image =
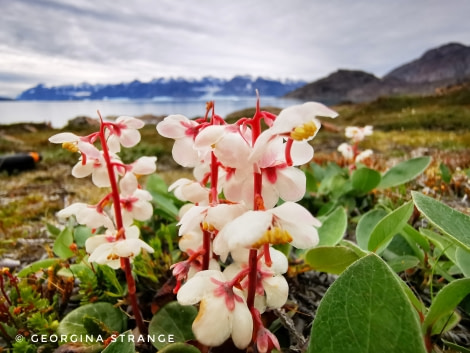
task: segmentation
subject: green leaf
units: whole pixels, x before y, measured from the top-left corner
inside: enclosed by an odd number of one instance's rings
[[[387,262],[392,269],[393,270],[398,273],[414,267],[418,265],[420,261],[417,257],[408,255],[403,255],[405,256],[399,256],[395,257]]]
[[[133,339],[131,329],[116,337],[101,353],[135,353],[135,347]]]
[[[461,270],[465,277],[470,277],[470,252],[465,250],[465,249],[458,247],[460,248],[457,248],[455,253],[456,263]]]
[[[423,332],[431,332],[433,327],[438,321],[440,319],[444,317],[449,317],[453,312],[457,306],[470,292],[470,281],[469,277],[464,279],[458,279],[448,284],[440,290],[433,300],[423,323]]]
[[[333,212],[328,215],[326,219],[322,220],[322,226],[318,228],[319,240],[319,246],[333,246],[337,244],[344,236],[347,226],[347,217],[346,210],[342,207],[337,207]]]
[[[193,346],[185,343],[173,343],[166,346],[162,349],[157,352],[161,353],[201,353],[200,350]]]
[[[57,331],[59,335],[64,335],[68,337],[72,335],[85,336],[89,333],[83,324],[85,318],[93,318],[97,321],[102,323],[102,327],[107,329],[105,330],[112,333],[113,331],[122,332],[127,326],[127,316],[120,310],[114,307],[111,303],[99,302],[97,303],[87,304],[72,311],[63,318],[58,327]]]
[[[376,254],[370,254],[351,265],[330,287],[321,302],[314,320],[308,353],[360,353],[383,352],[418,353],[426,353],[418,317],[402,287],[400,280],[382,260]]]
[[[71,227],[65,227],[60,233],[56,239],[53,246],[53,250],[56,255],[62,259],[67,259],[74,256],[74,252],[70,249],[70,245],[72,245],[73,241],[73,235]]]
[[[78,247],[85,247],[85,243],[88,238],[92,236],[92,232],[91,229],[85,226],[77,226],[74,230],[73,234],[74,234],[75,243],[76,243]]]
[[[395,234],[401,231],[408,221],[412,214],[413,210],[413,204],[411,201],[404,204],[395,210],[390,213],[377,223],[372,232],[370,236],[368,247],[369,250],[375,252],[379,252],[384,249],[391,240]]]
[[[20,271],[17,275],[19,277],[25,277],[29,275],[48,268],[48,267],[53,266],[61,262],[60,261],[60,260],[56,258],[50,258],[48,259],[40,260],[33,263],[27,266]]]
[[[378,188],[383,189],[392,187],[400,185],[410,181],[414,179],[422,173],[429,165],[432,159],[428,156],[424,157],[419,157],[404,161],[396,165],[388,170],[383,176]]]
[[[162,335],[166,337],[172,335],[174,342],[183,342],[194,339],[194,336],[192,330],[192,324],[197,315],[197,309],[192,306],[183,306],[175,301],[167,304],[154,315],[149,325],[149,333],[155,337]],[[158,349],[162,348],[168,343],[156,341],[151,343]]]
[[[60,234],[61,230],[59,228],[52,224],[48,223],[46,223],[46,227],[49,233],[55,237],[56,237]]]
[[[313,269],[317,271],[335,274],[340,274],[349,266],[361,257],[353,250],[347,247],[341,246],[322,246],[310,249],[306,254],[305,259],[306,263]]]
[[[355,190],[361,193],[366,193],[372,190],[378,186],[381,180],[381,176],[379,172],[368,168],[364,167],[356,170],[351,174],[352,185]]]
[[[470,353],[470,348],[466,348],[458,345],[452,342],[442,339],[441,339],[443,343],[447,346],[451,348],[457,352],[464,353]]]
[[[470,251],[470,216],[460,212],[432,198],[415,191],[412,191],[412,196],[415,204],[419,211],[432,223],[441,230],[448,235],[450,239],[460,246]]]
[[[439,167],[441,174],[442,179],[445,183],[449,183],[451,181],[452,177],[452,175],[450,169],[445,164],[441,162],[439,166]]]
[[[363,215],[360,219],[357,225],[356,230],[356,241],[360,248],[364,250],[368,250],[368,245],[371,233],[380,220],[384,218],[387,214],[386,210],[380,209],[376,209],[368,212]]]

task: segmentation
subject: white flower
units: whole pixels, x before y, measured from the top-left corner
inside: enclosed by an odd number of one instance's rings
[[[98,152],[100,153],[96,156],[87,156],[85,159],[83,155],[82,156],[72,169],[72,175],[77,178],[83,178],[92,175],[92,183],[98,187],[109,187],[110,183],[108,171],[102,152]],[[112,162],[120,162],[120,160],[115,156],[112,157]]]
[[[346,160],[351,160],[354,158],[354,154],[353,147],[349,144],[345,142],[339,145],[337,149],[343,156]]]
[[[142,121],[133,117],[125,116],[120,116],[113,122],[107,122],[106,125],[108,128],[107,133],[109,136],[107,142],[108,147],[111,152],[116,153],[120,151],[120,146],[128,147],[132,147],[139,143],[141,138],[140,132],[136,130],[141,128],[146,124]]]
[[[213,125],[205,128],[196,137],[194,145],[196,149],[201,149],[203,150],[212,149],[215,155],[224,166],[234,168],[243,168],[248,164],[246,163],[251,153],[251,130],[245,130],[245,134],[243,136],[239,127],[235,125]]]
[[[131,260],[140,253],[142,249],[152,253],[154,252],[153,248],[139,238],[139,229],[135,226],[131,226],[126,228],[125,229],[125,239],[117,239],[115,233],[116,233],[114,229],[108,229],[105,234],[93,236],[87,239],[85,244],[86,250],[90,255],[88,261],[100,264],[106,264],[114,269],[120,268],[120,258],[128,258]]]
[[[199,125],[196,121],[191,120],[184,116],[179,114],[177,115],[172,115],[168,116],[156,126],[158,133],[165,137],[175,139],[175,142],[172,149],[172,156],[175,161],[182,166],[187,167],[195,167],[199,161],[199,156],[198,152],[193,146],[195,138],[199,130],[198,129]]]
[[[185,178],[180,178],[170,185],[168,191],[173,191],[176,198],[183,201],[188,201],[194,203],[208,202],[210,190],[202,186],[201,183]]]
[[[128,170],[136,175],[148,175],[154,173],[156,170],[156,163],[157,157],[153,156],[144,156],[139,158],[128,166]]]
[[[288,268],[288,261],[284,254],[274,248],[269,247],[270,258],[272,262],[271,266],[267,266],[262,257],[258,264],[258,277],[255,301],[255,307],[261,312],[265,311],[266,307],[273,308],[279,308],[284,305],[288,297],[288,283],[282,274],[286,272]],[[249,249],[237,249],[232,252],[231,255],[234,262],[224,270],[224,276],[229,279],[234,278],[242,269],[247,267]],[[248,281],[246,278],[242,283],[245,293],[248,286]]]
[[[64,133],[59,133],[52,136],[48,139],[52,143],[61,143],[63,148],[67,149],[73,152],[77,152],[80,151],[81,153],[93,158],[99,158],[100,154],[99,150],[91,143],[89,138],[76,135],[72,133],[68,132],[62,132]]]
[[[373,153],[374,152],[370,149],[367,149],[358,154],[356,158],[356,162],[360,162],[365,160],[370,157]]]
[[[76,217],[77,222],[91,228],[98,228],[103,226],[106,228],[114,228],[114,224],[107,214],[102,211],[99,211],[96,206],[92,206],[82,203],[74,203],[58,212],[57,215],[58,217],[63,219],[71,217],[72,215]]]
[[[203,344],[209,346],[218,346],[223,343],[231,336],[236,347],[243,349],[247,347],[251,342],[253,329],[253,323],[251,314],[246,304],[246,300],[242,291],[228,285],[224,276],[221,272],[213,270],[208,270],[199,272],[186,282],[180,289],[177,296],[178,302],[182,305],[192,305],[200,302],[199,311],[197,316],[192,325],[193,332],[197,340]]]
[[[369,136],[373,134],[373,126],[369,125],[368,125],[364,127],[358,127],[354,126],[346,127],[345,132],[345,136],[349,138],[351,138],[354,143],[357,143],[363,140],[367,136]]]
[[[220,231],[214,241],[214,252],[225,259],[229,252],[241,247],[248,248],[258,248],[265,244],[274,244],[289,243],[298,248],[309,248],[318,244],[318,233],[316,228],[322,224],[315,218],[304,207],[292,202],[287,202],[277,207],[264,211],[247,211],[242,215],[230,222]]]
[[[121,191],[120,199],[123,221],[124,225],[130,225],[135,220],[143,221],[149,219],[153,213],[153,208],[151,203],[152,197],[149,192],[138,188],[138,184],[136,176],[132,173],[128,173],[121,179],[120,184]]]
[[[185,212],[178,224],[180,226],[179,235],[183,235],[198,228],[202,227],[207,230],[211,231],[220,230],[229,222],[242,214],[246,211],[246,207],[241,204],[218,204],[215,206],[194,206]]]
[[[318,116],[334,118],[338,116],[338,114],[324,105],[316,102],[308,102],[300,105],[296,105],[283,109],[277,117],[270,130],[272,134],[277,134],[288,135],[293,139],[298,141],[309,140],[315,136],[321,125],[319,121],[315,118]]]

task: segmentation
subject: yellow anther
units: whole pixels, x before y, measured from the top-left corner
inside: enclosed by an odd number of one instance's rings
[[[112,253],[107,256],[107,260],[118,260],[120,257],[116,254]]]
[[[213,225],[206,222],[203,222],[202,225],[202,229],[205,231],[214,232],[216,229]]]
[[[300,141],[307,139],[314,136],[318,129],[318,128],[314,121],[311,121],[297,127],[292,131],[291,130],[290,136],[293,140]]]
[[[62,148],[63,148],[71,152],[78,152],[79,150],[77,144],[73,142],[65,142],[63,143],[62,144]]]
[[[263,235],[257,242],[252,245],[253,248],[258,248],[263,245],[266,244],[272,244],[272,245],[288,243],[292,241],[293,239],[292,237],[287,230],[284,230],[280,228],[276,227],[275,227],[266,231]]]

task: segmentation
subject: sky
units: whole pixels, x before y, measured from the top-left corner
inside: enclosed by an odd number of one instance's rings
[[[1,15],[0,26],[0,96],[15,97],[23,91],[40,83],[50,86],[87,82],[91,84],[129,82],[135,79],[146,81],[161,77],[200,78],[206,76],[230,78],[236,75],[248,75],[277,79],[300,79],[311,82],[324,77],[339,69],[352,69],[363,70],[381,77],[396,67],[419,57],[427,50],[451,42],[470,45],[470,0],[231,0],[23,0],[0,0]]]

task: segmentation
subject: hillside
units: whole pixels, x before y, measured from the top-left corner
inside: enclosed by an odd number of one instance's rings
[[[452,85],[458,84],[470,79],[470,46],[454,43],[450,43],[426,52],[419,58],[397,67],[380,79],[363,71],[340,70],[326,77],[299,88],[285,96],[306,100],[318,100],[327,102],[331,104],[337,104],[343,102],[367,102],[383,96],[412,95],[427,95],[432,94],[437,90]]]

